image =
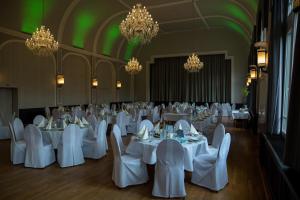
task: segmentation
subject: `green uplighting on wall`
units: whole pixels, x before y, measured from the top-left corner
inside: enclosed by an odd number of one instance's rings
[[[251,29],[252,31],[253,25],[249,17],[240,7],[234,4],[227,4],[225,7],[225,9],[229,15],[233,16],[235,19],[239,20],[245,24],[246,24],[250,31]]]
[[[140,43],[140,39],[137,37],[129,41],[127,46],[126,49],[124,56],[124,59],[127,61],[131,58],[134,50]]]
[[[21,31],[27,33],[31,33],[41,26],[45,19],[42,18],[47,16],[48,11],[52,8],[54,1],[55,0],[45,0],[44,2],[41,0],[23,0],[22,11],[22,16]],[[43,15],[43,8],[44,10],[44,16]],[[48,26],[46,25],[48,24],[43,24],[44,25]]]
[[[92,28],[96,21],[95,16],[89,11],[82,11],[75,17],[74,26],[74,33],[72,41],[72,44],[77,47],[82,48],[84,47],[84,43],[87,35],[91,28]]]
[[[104,37],[104,41],[102,49],[102,53],[105,55],[111,55],[112,51],[113,48],[117,40],[120,36],[120,32],[119,25],[117,24],[111,24],[106,30]]]
[[[224,20],[224,25],[236,32],[240,34],[248,41],[249,41],[249,37],[247,35],[244,31],[242,27],[238,24],[232,21],[228,20]]]
[[[257,0],[247,0],[247,2],[250,6],[252,10],[256,13],[258,5],[258,4]]]

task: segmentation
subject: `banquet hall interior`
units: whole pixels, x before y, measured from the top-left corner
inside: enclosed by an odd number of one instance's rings
[[[0,200],[27,199],[33,200],[64,199],[84,200],[97,199],[181,199],[202,200],[206,199],[255,200],[271,199],[282,200],[298,200],[300,196],[299,180],[300,176],[300,98],[299,94],[300,80],[300,27],[298,18],[300,7],[300,0],[2,0],[0,11]]]

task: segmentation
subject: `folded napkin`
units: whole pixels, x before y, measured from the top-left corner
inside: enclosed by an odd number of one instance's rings
[[[79,119],[78,118],[80,128],[81,127],[85,127],[85,126],[81,120]]]
[[[155,133],[158,133],[160,129],[160,122],[156,124],[154,128]]]
[[[67,124],[65,120],[63,120],[63,128],[64,130],[67,126]]]
[[[149,138],[149,135],[148,128],[145,128],[144,135],[143,133],[142,139],[145,140]]]
[[[75,114],[74,123],[75,124],[79,124],[79,120],[77,116]]]
[[[105,110],[101,110],[100,113],[101,116],[104,116],[105,114]]]
[[[181,123],[180,125],[179,123],[179,128],[177,129],[182,130],[183,130]]]
[[[190,132],[195,135],[199,135],[198,131],[197,131],[193,125],[191,123],[191,127]]]
[[[82,123],[85,125],[89,125],[89,124],[85,118],[86,117],[82,117]]]
[[[39,123],[37,127],[41,128],[45,126],[45,119],[43,118],[40,123]]]
[[[146,127],[145,126],[145,125],[138,131],[137,136],[137,137],[142,138],[143,134],[144,135]]]
[[[46,127],[46,130],[51,130],[52,127],[53,117],[50,117],[50,118]]]

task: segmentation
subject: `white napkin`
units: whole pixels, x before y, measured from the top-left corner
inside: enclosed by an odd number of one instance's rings
[[[182,126],[183,125],[179,124],[179,128],[177,129],[182,130],[183,130],[182,127]]]
[[[104,116],[105,114],[105,110],[101,110],[100,113],[101,116]]]
[[[197,131],[193,125],[191,123],[191,127],[190,132],[195,135],[199,135],[198,131]]]
[[[149,138],[149,135],[148,128],[145,128],[144,135],[143,133],[142,139],[145,140]]]
[[[89,125],[89,124],[85,118],[83,116],[82,119],[82,123],[85,125]]]
[[[64,121],[63,119],[63,128],[64,130],[67,126],[65,119]]]
[[[51,130],[52,127],[53,117],[50,117],[50,118],[46,127],[46,130]]]
[[[160,129],[160,122],[156,124],[154,128],[155,133],[158,133]]]
[[[79,123],[80,128],[81,127],[85,127],[83,123],[80,119],[78,119]]]
[[[75,114],[74,124],[78,124],[79,122],[79,120],[77,116]]]
[[[142,137],[144,134],[146,128],[145,125],[138,131],[137,135],[139,138],[143,138]]]
[[[45,120],[44,117],[40,123],[39,123],[37,127],[41,128],[45,126]]]

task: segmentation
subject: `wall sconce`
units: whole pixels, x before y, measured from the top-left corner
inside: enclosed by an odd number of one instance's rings
[[[98,82],[97,78],[93,78],[92,81],[92,87],[94,88],[98,87]]]
[[[256,79],[257,77],[257,70],[256,65],[250,65],[250,78],[252,79]]]
[[[118,80],[116,83],[116,88],[119,89],[123,86],[122,85],[121,81]]]
[[[257,51],[257,66],[260,68],[265,68],[267,67],[268,59],[268,53],[266,49],[264,48],[259,48]]]
[[[57,74],[56,79],[57,85],[58,87],[62,87],[64,84],[64,75],[62,74]]]
[[[247,77],[246,85],[249,86],[250,85],[252,80],[250,76]]]
[[[294,12],[298,12],[300,9],[300,0],[293,0],[293,10]]]

